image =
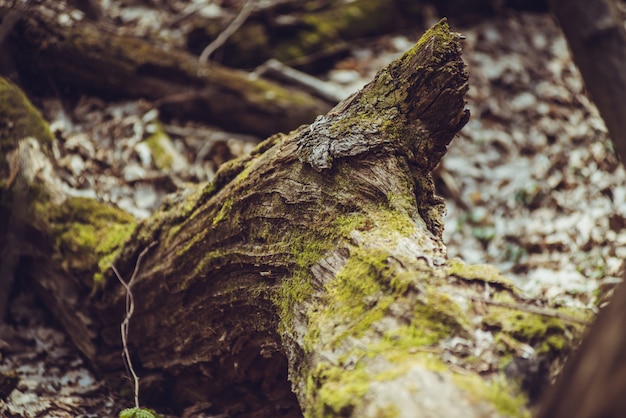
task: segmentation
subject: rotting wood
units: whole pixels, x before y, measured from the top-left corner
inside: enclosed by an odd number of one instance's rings
[[[109,376],[122,373],[119,326],[124,314],[125,293],[103,260],[113,260],[121,275],[128,277],[140,253],[153,241],[159,242],[146,256],[133,286],[136,308],[128,347],[141,377],[143,402],[158,409],[160,400],[172,409],[203,402],[213,403],[209,412],[246,416],[342,416],[375,417],[390,411],[397,416],[494,416],[527,416],[525,381],[538,381],[531,371],[536,365],[544,375],[558,367],[558,362],[574,343],[581,326],[534,313],[495,305],[473,306],[475,299],[488,297],[503,305],[516,300],[514,285],[491,286],[488,295],[475,279],[479,275],[488,283],[503,283],[503,277],[490,278],[494,269],[470,269],[458,261],[448,260],[442,237],[444,202],[434,194],[432,172],[452,139],[470,116],[464,108],[468,76],[461,58],[459,35],[450,32],[445,21],[428,30],[413,49],[378,73],[370,84],[309,126],[268,138],[249,155],[223,165],[212,184],[196,186],[171,199],[157,214],[136,226],[106,204],[68,197],[60,206],[45,201],[46,191],[33,185],[33,227],[53,250],[28,253],[28,268],[23,271],[93,366]],[[98,239],[97,257],[90,257],[87,239],[79,245],[64,233],[77,224],[91,229]]]

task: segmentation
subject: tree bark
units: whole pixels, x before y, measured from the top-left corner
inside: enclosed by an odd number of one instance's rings
[[[626,318],[626,288],[622,282],[616,289],[608,305],[602,309],[582,343],[568,360],[561,375],[545,398],[538,413],[539,418],[564,418],[611,417],[623,416],[626,407],[626,399],[623,395],[626,388],[626,365],[624,361],[624,353],[626,349],[626,333],[623,328]],[[567,1],[551,0],[551,6],[565,34],[575,62],[594,101],[607,127],[617,153],[622,162],[626,161],[626,121],[623,110],[626,106],[626,31],[615,4],[610,0],[580,1]]]
[[[53,184],[42,185],[22,173],[18,176],[24,187],[31,197],[29,227],[38,240],[22,251],[21,271],[63,325],[88,360],[106,375],[122,374],[119,326],[124,315],[125,292],[108,267],[111,260],[126,280],[138,271],[132,288],[136,309],[130,324],[130,351],[142,380],[142,401],[158,407],[158,400],[173,408],[210,402],[210,412],[239,416],[352,416],[356,417],[527,416],[528,386],[540,385],[575,341],[581,327],[579,319],[528,301],[494,267],[465,265],[458,260],[448,260],[442,238],[444,202],[435,195],[431,173],[470,114],[464,107],[468,76],[461,58],[460,38],[442,21],[429,30],[413,49],[378,73],[371,83],[307,127],[268,138],[248,156],[224,164],[213,183],[184,191],[149,219],[136,225],[125,213],[93,200],[55,197]],[[28,160],[35,147],[22,146],[8,152]],[[136,258],[145,248],[151,248],[139,266]]]
[[[542,404],[537,418],[576,418],[599,417],[620,417],[626,409],[626,400],[623,395],[626,388],[626,368],[624,364],[624,353],[626,349],[626,334],[623,329],[626,319],[626,288],[623,284],[618,286],[608,306],[601,310],[582,343],[568,360],[561,375]]]
[[[562,0],[551,0],[551,7],[565,34],[575,62],[580,71],[586,86],[600,113],[605,122],[618,155],[623,160],[626,156],[626,118],[624,118],[622,109],[626,108],[626,75],[623,70],[626,66],[626,31],[614,0],[604,0],[585,1],[581,0],[568,1]]]
[[[52,82],[56,88],[69,88],[80,93],[96,94],[108,99],[144,98],[157,103],[163,115],[186,120],[192,119],[214,124],[230,131],[250,133],[264,137],[279,131],[288,131],[302,124],[311,122],[318,115],[327,112],[331,105],[300,90],[282,86],[261,78],[254,78],[242,71],[225,68],[217,64],[201,65],[196,57],[182,51],[165,49],[146,40],[118,34],[115,28],[105,24],[76,18],[66,11],[58,10],[63,5],[53,2],[36,6],[20,17],[7,41],[12,56],[20,73],[24,78],[48,85]],[[8,14],[10,10],[0,8],[0,16]]]

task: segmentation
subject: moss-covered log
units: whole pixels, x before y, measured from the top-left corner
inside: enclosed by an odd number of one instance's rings
[[[271,58],[308,70],[323,70],[340,58],[349,55],[353,41],[404,30],[413,30],[424,25],[434,6],[440,16],[447,16],[466,21],[502,13],[509,8],[534,11],[547,11],[547,0],[440,0],[436,1],[404,0],[333,0],[315,1],[284,0],[257,5],[256,9],[219,50],[219,60],[226,65],[242,68],[253,68]],[[235,16],[224,16],[209,18],[196,14],[187,18],[193,29],[189,32],[187,44],[190,49],[198,54],[228,26]]]
[[[456,20],[469,21],[502,13],[508,8],[533,11],[548,11],[547,0],[356,0],[296,1],[283,0],[259,5],[246,21],[220,49],[216,56],[223,64],[241,68],[253,68],[271,58],[308,70],[320,70],[326,68],[339,58],[348,55],[353,41],[404,30],[413,30],[426,24],[433,5],[439,16],[453,16]],[[187,44],[190,50],[199,54],[207,44],[218,37],[235,16],[224,16],[210,19],[196,14],[188,19],[193,28],[189,34]]]
[[[182,51],[166,49],[146,40],[118,34],[114,29],[107,25],[80,18],[62,9],[62,5],[54,2],[35,6],[21,17],[6,41],[21,76],[31,85],[35,82],[54,87],[100,95],[108,99],[144,98],[157,102],[164,116],[186,119],[193,119],[211,123],[229,130],[266,136],[279,131],[287,131],[305,123],[309,123],[319,114],[325,113],[330,107],[328,103],[296,89],[284,87],[261,78],[254,78],[241,71],[225,68],[215,64],[208,66],[199,64],[197,58]],[[7,15],[9,9],[0,9],[0,18]]]
[[[413,49],[378,73],[371,83],[309,126],[268,138],[251,155],[223,165],[213,183],[184,191],[149,219],[136,225],[121,212],[84,199],[51,199],[47,189],[30,180],[30,226],[46,250],[23,252],[20,271],[38,291],[91,363],[108,376],[123,375],[119,326],[124,314],[125,291],[105,264],[110,259],[127,280],[135,268],[138,255],[149,247],[133,286],[136,309],[130,325],[130,351],[141,377],[143,402],[158,407],[159,401],[171,409],[205,402],[209,411],[234,416],[351,416],[355,417],[528,416],[527,403],[565,355],[581,327],[574,317],[529,303],[494,267],[467,266],[458,260],[447,260],[441,233],[444,202],[435,196],[431,173],[455,134],[469,120],[464,100],[468,80],[458,36],[442,21],[427,32]],[[3,181],[3,197],[15,188]]]
[[[351,41],[415,27],[422,23],[425,2],[410,0],[357,0],[348,2],[341,0],[329,1],[281,1],[259,6],[251,15],[242,26],[220,49],[220,58],[224,64],[238,67],[252,68],[271,58],[299,66],[314,69],[333,61],[333,59],[347,54]],[[209,19],[198,14],[190,18],[192,29],[189,34],[187,43],[190,49],[199,54],[205,46],[219,35],[233,18],[232,16]]]

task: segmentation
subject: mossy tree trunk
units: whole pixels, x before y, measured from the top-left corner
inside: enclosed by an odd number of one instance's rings
[[[239,29],[219,50],[219,59],[226,65],[242,68],[253,68],[271,58],[306,69],[323,69],[339,57],[349,55],[350,43],[357,39],[363,39],[405,29],[415,29],[417,25],[423,25],[426,2],[411,0],[356,0],[348,2],[339,0],[303,2],[291,0],[262,4],[257,2],[257,7]],[[233,18],[231,15],[218,18],[207,18],[197,14],[189,18],[191,27],[187,41],[188,47],[199,55],[205,46],[219,35]]]
[[[546,376],[572,344],[580,325],[556,312],[527,309],[517,289],[490,266],[466,266],[458,260],[447,260],[442,237],[444,202],[435,195],[431,173],[454,136],[470,117],[464,103],[468,75],[461,58],[460,38],[442,21],[427,32],[413,49],[378,73],[371,83],[310,125],[268,138],[250,155],[223,165],[213,183],[186,190],[146,221],[136,224],[123,212],[94,201],[58,196],[52,179],[42,186],[24,167],[34,158],[47,159],[29,139],[3,149],[11,161],[19,161],[16,180],[2,182],[3,207],[10,211],[14,194],[27,192],[30,211],[19,270],[25,280],[29,280],[87,358],[98,370],[110,376],[123,373],[119,329],[124,313],[125,292],[108,267],[111,261],[128,281],[137,266],[133,290],[136,308],[130,326],[130,351],[142,380],[142,400],[157,407],[159,399],[172,408],[209,401],[213,413],[247,416],[401,416],[528,416],[525,401],[533,395],[524,386]],[[149,248],[140,265],[136,266],[138,255]],[[16,171],[4,168],[3,179]]]

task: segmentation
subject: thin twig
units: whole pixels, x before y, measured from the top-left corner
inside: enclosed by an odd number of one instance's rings
[[[111,268],[126,291],[125,310],[126,315],[120,327],[123,347],[123,356],[127,370],[132,376],[134,391],[134,399],[135,407],[139,409],[139,378],[134,370],[128,348],[128,337],[130,320],[134,312],[134,299],[131,291],[131,287],[138,273],[141,262],[143,258],[151,248],[157,244],[157,241],[153,242],[140,253],[137,259],[133,273],[130,280],[126,283],[115,266],[112,263]]]
[[[229,24],[227,28],[222,31],[215,40],[205,47],[199,58],[199,62],[202,64],[206,64],[210,56],[227,41],[230,36],[232,36],[246,20],[254,8],[255,0],[247,0],[244,4],[240,12],[233,21]]]
[[[309,92],[331,103],[337,103],[344,97],[333,85],[308,74],[288,66],[273,58],[271,58],[255,69],[254,74],[268,78],[272,78],[290,84],[296,85]]]

